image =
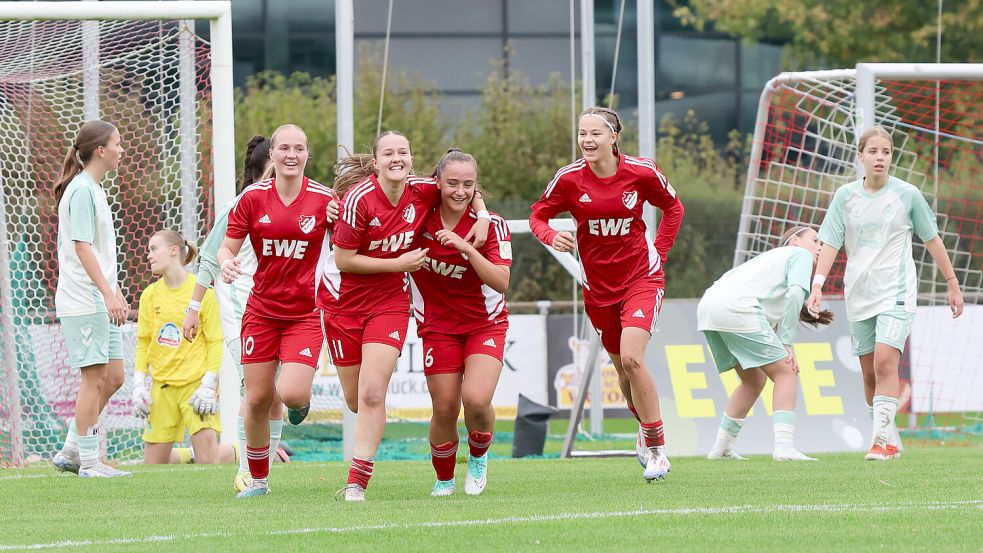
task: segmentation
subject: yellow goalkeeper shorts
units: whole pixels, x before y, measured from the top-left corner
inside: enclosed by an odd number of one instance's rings
[[[181,386],[175,386],[164,383],[154,382],[151,389],[152,403],[142,439],[149,443],[183,442],[185,428],[191,436],[203,429],[211,429],[221,433],[220,416],[216,414],[202,417],[196,414],[188,402],[200,385],[197,381]]]

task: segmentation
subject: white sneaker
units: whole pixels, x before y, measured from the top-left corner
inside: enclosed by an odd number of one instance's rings
[[[729,447],[717,449],[715,446],[709,453],[707,457],[710,460],[722,460],[726,459],[733,460],[747,460],[747,458],[740,455],[735,452]]]
[[[642,468],[646,468],[651,454],[649,448],[645,446],[644,435],[641,428],[639,428],[636,441],[636,457]]]
[[[252,485],[252,479],[251,474],[248,469],[239,469],[234,480],[234,491],[237,493],[241,492],[248,488]]]
[[[88,468],[84,467],[79,468],[78,476],[82,478],[106,478],[125,477],[132,476],[132,472],[121,471],[114,468],[103,463],[100,462]]]
[[[52,465],[58,470],[66,472],[78,473],[80,469],[80,462],[78,452],[64,449],[54,455],[51,461]]]
[[[432,489],[431,496],[436,497],[450,496],[450,495],[454,494],[456,487],[455,481],[452,479],[448,480],[437,480]]]
[[[478,495],[482,493],[487,483],[487,477],[488,453],[479,457],[472,457],[469,453],[468,460],[468,468],[465,481],[465,493],[469,495]]]
[[[792,447],[788,447],[784,448],[776,448],[773,453],[773,460],[778,461],[817,461],[817,459],[808,456],[798,451]]]
[[[671,469],[671,465],[665,453],[664,447],[657,447],[655,453],[651,455],[643,474],[644,479],[648,482],[666,478]]]
[[[364,488],[357,484],[347,484],[344,488],[340,489],[336,495],[336,499],[342,499],[347,502],[358,502],[365,501],[365,494],[366,492]]]

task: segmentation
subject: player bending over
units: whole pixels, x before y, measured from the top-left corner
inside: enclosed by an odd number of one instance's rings
[[[716,442],[708,455],[708,459],[745,459],[733,451],[732,446],[744,423],[744,419],[763,389],[767,379],[773,381],[774,461],[816,460],[797,451],[793,445],[798,368],[793,349],[798,322],[828,325],[832,320],[832,314],[826,311],[814,316],[805,309],[804,302],[820,247],[815,230],[804,226],[797,226],[788,230],[781,240],[781,246],[764,253],[728,271],[705,292],[697,308],[698,329],[704,333],[719,373],[735,369],[741,382],[731,395],[721,421]]]
[[[912,233],[917,234],[931,255],[948,287],[948,301],[955,319],[962,314],[964,304],[958,281],[944,245],[939,235],[935,215],[918,188],[889,174],[893,151],[892,137],[883,127],[876,126],[862,133],[858,145],[858,158],[864,169],[864,176],[837,189],[818,234],[822,246],[807,306],[814,312],[820,308],[823,284],[840,248],[845,247],[847,260],[844,278],[846,311],[849,320],[853,353],[859,357],[863,375],[866,400],[874,421],[870,451],[864,456],[868,460],[886,460],[898,457],[900,444],[895,423],[900,393],[899,362],[916,313],[917,276],[912,253]]]

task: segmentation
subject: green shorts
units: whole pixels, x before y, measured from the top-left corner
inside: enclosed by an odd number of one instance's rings
[[[892,347],[903,353],[905,343],[911,331],[915,314],[902,310],[891,310],[862,321],[849,323],[853,354],[859,356],[868,354],[874,351],[876,342],[882,343]]]
[[[98,313],[90,315],[60,317],[61,327],[68,353],[70,367],[79,369],[94,365],[105,364],[112,359],[123,359],[122,332],[120,326],[110,325],[108,313]]]
[[[780,339],[761,314],[759,314],[760,327],[758,331],[747,333],[707,330],[702,331],[705,336],[718,372],[722,373],[733,369],[738,365],[744,369],[757,368],[778,361],[787,357],[788,353]]]

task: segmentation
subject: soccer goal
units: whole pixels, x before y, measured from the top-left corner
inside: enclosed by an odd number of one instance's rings
[[[125,2],[0,2],[0,132],[0,346],[3,362],[0,371],[0,465],[18,465],[49,457],[58,449],[72,415],[80,377],[68,366],[66,350],[54,314],[57,218],[53,187],[67,149],[83,121],[99,117],[119,127],[125,151],[120,168],[107,182],[109,199],[117,221],[120,274],[124,294],[134,307],[141,291],[152,279],[145,259],[146,240],[156,229],[173,228],[190,240],[198,240],[211,225],[215,206],[233,199],[235,186],[230,2],[224,1]],[[104,454],[117,461],[140,456],[143,421],[130,416],[129,381],[108,405],[103,418]],[[131,375],[134,361],[135,322],[124,327],[126,374]],[[210,26],[210,42],[195,35],[195,19]],[[224,389],[237,396],[238,381]]]
[[[788,225],[804,223],[819,227],[835,189],[857,177],[856,142],[864,130],[880,124],[893,133],[895,150],[890,173],[919,187],[938,215],[939,231],[950,255],[967,304],[963,318],[953,320],[946,304],[946,286],[923,244],[915,240],[914,249],[919,285],[918,314],[902,366],[902,403],[909,413],[913,436],[942,441],[983,435],[983,374],[979,370],[983,349],[979,336],[983,323],[983,84],[983,64],[860,64],[854,69],[779,74],[766,85],[759,104],[734,265],[773,247]],[[845,259],[841,253],[827,281],[835,294],[842,294]],[[856,383],[860,387],[859,365]]]

